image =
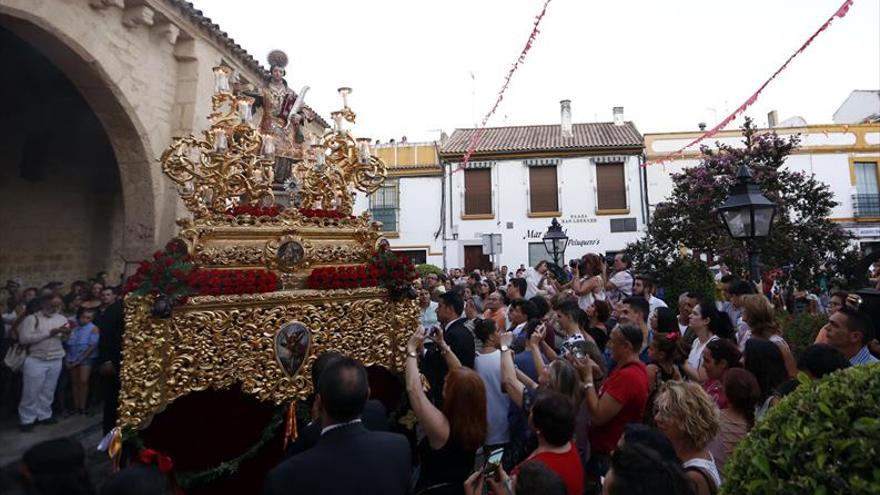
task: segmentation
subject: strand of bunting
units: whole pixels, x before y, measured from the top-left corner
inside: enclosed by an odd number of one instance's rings
[[[821,33],[827,29],[836,18],[843,18],[853,4],[853,0],[845,0],[841,6],[765,81],[760,85],[758,89],[730,114],[716,125],[679,149],[660,158],[642,163],[643,167],[654,164],[660,164],[676,158],[683,155],[687,149],[717,134],[755,102],[763,90],[782,72],[786,69],[793,59],[806,50]]]
[[[532,47],[540,31],[538,29],[551,0],[545,0],[542,9],[536,17],[530,34],[525,44],[518,57],[507,73],[493,105],[483,119],[476,132],[472,135],[460,166],[451,173],[455,173],[465,168],[469,161],[471,156],[479,144],[487,123],[497,110],[511,81],[514,74],[525,60],[526,56]]]

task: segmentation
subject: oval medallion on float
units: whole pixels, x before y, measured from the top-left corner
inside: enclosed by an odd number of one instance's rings
[[[286,324],[279,330],[275,337],[275,346],[277,361],[286,375],[292,378],[297,375],[309,352],[310,343],[311,337],[310,332],[306,326],[300,322],[295,321]]]

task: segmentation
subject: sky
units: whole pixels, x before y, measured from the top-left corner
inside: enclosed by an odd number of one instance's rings
[[[611,122],[613,107],[619,106],[642,133],[692,131],[703,121],[711,128],[745,100],[839,7],[843,0],[617,0],[611,1],[551,0],[537,40],[514,78],[489,126],[559,123],[559,100],[572,100],[572,122]],[[342,105],[335,88],[351,86],[350,105],[358,115],[355,135],[385,141],[407,136],[410,141],[428,141],[462,127],[474,127],[491,107],[505,75],[524,45],[544,0],[336,0],[332,1],[232,0],[191,0],[201,10],[263,64],[270,49],[283,49],[291,60],[286,76],[291,88],[312,87],[305,101],[329,121],[329,113]],[[880,0],[856,0],[846,17],[836,20],[764,90],[757,102],[746,112],[760,125],[766,125],[768,112],[776,109],[781,120],[800,115],[809,124],[831,124],[833,114],[853,89],[880,89]]]

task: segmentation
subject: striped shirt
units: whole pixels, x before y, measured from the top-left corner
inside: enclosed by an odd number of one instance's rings
[[[867,346],[863,346],[855,355],[850,358],[850,362],[853,366],[857,365],[879,363],[880,361],[869,352]]]

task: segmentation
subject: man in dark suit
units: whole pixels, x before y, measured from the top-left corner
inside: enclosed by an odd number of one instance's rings
[[[313,421],[300,430],[297,440],[288,447],[285,456],[290,457],[299,454],[315,446],[321,437],[322,424],[319,411],[313,407]],[[370,431],[388,431],[387,413],[384,405],[379,400],[368,400],[360,417],[365,428]],[[342,359],[343,355],[334,351],[327,351],[318,356],[312,365],[311,376],[313,384],[318,384],[322,375],[328,366]]]
[[[100,332],[97,362],[102,387],[104,404],[103,415],[103,433],[107,433],[116,426],[118,402],[120,386],[120,375],[124,328],[124,310],[123,305],[114,288],[105,287],[100,294],[101,304],[95,323]]]
[[[464,310],[464,303],[461,291],[454,290],[441,295],[438,300],[437,317],[443,328],[443,335],[444,339],[463,366],[473,368],[476,354],[474,337],[472,333],[466,326],[466,318],[461,315]],[[429,341],[425,346],[425,354],[421,362],[422,366],[421,370],[427,379],[430,387],[427,393],[429,398],[438,408],[442,408],[442,391],[448,369],[444,358],[439,347]]]
[[[410,488],[411,459],[409,446],[405,436],[384,432],[371,432],[364,427],[360,418],[369,394],[366,369],[352,358],[343,358],[329,364],[323,372],[318,385],[317,401],[323,427],[316,446],[284,461],[271,471],[267,477],[263,491],[264,495],[298,494],[345,495],[357,493],[362,495],[407,494]]]

